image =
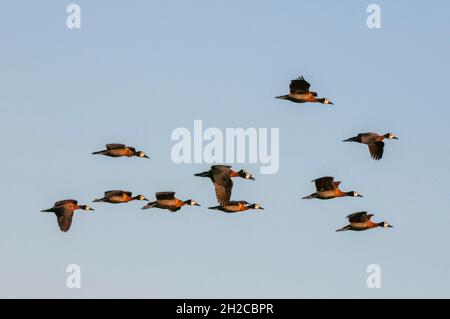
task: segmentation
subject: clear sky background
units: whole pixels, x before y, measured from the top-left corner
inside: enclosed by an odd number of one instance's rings
[[[122,298],[306,298],[317,297],[332,298],[450,297],[449,210],[449,107],[450,5],[448,1],[417,2],[398,1],[76,1],[82,8],[82,29],[70,31],[66,26],[66,8],[70,1],[9,1],[2,4],[0,24],[0,121],[1,150],[0,190],[2,200],[0,230],[0,297]],[[170,158],[172,130],[178,126],[192,129],[194,119],[202,119],[205,127],[280,128],[280,169],[277,175],[259,175],[259,165],[233,165],[253,172],[257,182],[236,181],[232,198],[258,202],[267,209],[236,215],[220,214],[206,208],[216,204],[211,182],[192,175],[208,169],[208,164],[174,164]],[[152,199],[157,191],[174,190],[181,199],[195,198],[203,207],[186,207],[178,215],[159,210],[141,211],[142,201],[116,206],[98,202],[93,213],[78,212],[68,234],[60,233],[54,215],[39,213],[59,199],[74,198],[87,204],[107,190],[120,188],[143,194]],[[289,81],[302,73],[316,91],[335,102],[335,107],[312,104],[296,104],[272,98],[287,93]],[[342,189],[359,191],[365,198],[346,198],[329,201],[305,201],[300,198],[313,192],[312,179],[329,174],[342,181]],[[342,139],[367,131],[398,134],[399,141],[387,141],[383,160],[372,161],[364,145],[341,143]],[[334,231],[347,223],[345,216],[360,209],[372,212],[376,221],[386,220],[396,228],[340,233]],[[109,142],[123,142],[148,152],[152,159],[115,159],[90,155]],[[66,266],[75,263],[82,267],[82,289],[66,288]],[[382,289],[371,289],[366,287],[366,266],[377,263],[382,269]],[[371,2],[381,5],[382,29],[368,29],[366,8]]]

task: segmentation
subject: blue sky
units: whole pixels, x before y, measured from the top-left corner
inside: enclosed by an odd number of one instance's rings
[[[102,1],[75,1],[82,9],[82,29],[70,31],[65,25],[67,1],[10,1],[1,7],[0,96],[2,148],[0,186],[2,197],[0,232],[0,297],[122,298],[335,298],[450,297],[449,215],[449,108],[448,97],[450,9],[449,2],[367,1]],[[171,132],[178,127],[193,128],[194,119],[201,119],[205,127],[232,128],[280,128],[280,169],[276,175],[260,175],[258,164],[233,165],[253,172],[257,182],[236,181],[232,197],[260,203],[267,209],[238,215],[219,214],[205,208],[215,205],[212,184],[205,179],[194,178],[193,174],[208,169],[208,164],[174,164],[171,159]],[[68,234],[59,233],[54,216],[39,213],[59,199],[74,198],[87,204],[106,190],[120,188],[153,197],[156,191],[174,190],[181,199],[196,198],[203,207],[188,207],[175,215],[155,210],[141,211],[142,202],[116,206],[98,203],[94,213],[78,213]],[[289,81],[301,74],[312,84],[312,88],[335,102],[335,107],[311,104],[299,105],[272,98],[288,92]],[[313,192],[312,179],[329,174],[342,181],[342,190],[358,190],[365,198],[346,198],[329,201],[305,201],[300,198]],[[383,160],[371,161],[365,146],[344,143],[340,140],[368,131],[397,133],[399,141],[387,141]],[[388,220],[395,228],[360,232],[334,233],[346,223],[345,215],[360,210],[369,210],[377,221]],[[109,142],[123,142],[145,150],[152,160],[106,158],[89,155]],[[75,263],[82,267],[82,289],[66,288],[66,266]],[[382,289],[366,288],[366,266],[379,263],[382,270]],[[382,28],[378,30],[366,28],[367,7],[371,2],[381,5]]]

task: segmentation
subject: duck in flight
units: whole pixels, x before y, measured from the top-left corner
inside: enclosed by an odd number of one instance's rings
[[[230,201],[229,203],[223,206],[219,206],[209,207],[209,209],[215,210],[219,210],[223,212],[230,213],[236,213],[245,211],[253,209],[258,210],[263,210],[265,209],[258,204],[254,203],[253,205],[246,201]]]
[[[113,191],[108,191],[104,193],[104,197],[99,199],[96,199],[92,202],[105,202],[114,204],[123,203],[127,203],[134,200],[148,201],[148,199],[146,199],[144,195],[138,195],[133,197],[131,192],[119,190],[111,190]]]
[[[316,192],[308,196],[302,198],[305,199],[315,199],[313,198],[324,200],[331,199],[339,197],[344,197],[348,196],[353,197],[364,197],[355,191],[343,192],[339,189],[340,181],[334,181],[334,177],[328,176],[320,178],[311,181],[315,183]]]
[[[202,173],[195,174],[195,176],[204,177],[209,177],[213,183],[215,188],[216,197],[219,204],[223,206],[227,205],[230,201],[233,184],[232,177],[240,177],[244,179],[251,180],[255,180],[253,176],[248,172],[244,170],[241,170],[237,172],[231,169],[231,166],[225,165],[213,165],[210,170]]]
[[[333,103],[327,98],[317,98],[318,94],[315,92],[309,90],[311,85],[301,76],[296,79],[291,81],[290,88],[290,92],[288,95],[284,95],[275,97],[275,98],[280,99],[288,100],[292,102],[299,103],[311,102],[314,103],[328,104],[333,105]]]
[[[376,134],[378,133],[374,133],[368,132],[370,133],[361,133],[354,137],[342,141],[345,142],[355,142],[368,145],[370,156],[375,160],[380,160],[383,155],[385,143],[382,141],[385,139],[397,139],[399,138],[392,133],[388,133],[383,135]]]
[[[62,232],[66,232],[70,229],[73,217],[74,211],[78,210],[93,211],[94,209],[87,205],[78,205],[78,201],[71,199],[66,200],[62,200],[55,203],[52,208],[46,209],[40,212],[50,212],[55,213],[59,227]]]
[[[200,206],[195,200],[189,199],[185,201],[175,198],[175,192],[157,192],[156,195],[156,201],[148,203],[147,205],[142,208],[143,209],[157,208],[162,209],[166,209],[172,212],[176,212],[180,210],[183,206],[187,205],[194,206]]]
[[[111,157],[124,157],[122,156],[130,157],[134,157],[132,156],[143,158],[150,158],[142,151],[138,151],[133,147],[127,146],[123,144],[107,144],[106,146],[106,150],[99,151],[91,153],[94,155],[103,155]]]
[[[392,228],[393,226],[384,221],[383,222],[375,223],[370,220],[373,214],[369,214],[363,210],[362,212],[358,212],[348,215],[347,218],[350,224],[344,227],[337,230],[337,232],[350,230],[355,231],[362,231],[370,229],[379,227],[386,228]]]

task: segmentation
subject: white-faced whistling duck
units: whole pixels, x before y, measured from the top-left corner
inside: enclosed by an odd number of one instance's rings
[[[232,189],[233,185],[232,177],[239,177],[250,180],[255,180],[253,176],[245,170],[241,170],[237,172],[231,169],[231,166],[223,165],[213,165],[209,171],[195,174],[195,176],[204,177],[209,177],[212,181],[214,185],[215,189],[216,197],[219,204],[223,206],[229,203],[231,196]]]
[[[252,209],[260,210],[264,210],[265,209],[258,204],[250,204],[249,202],[245,201],[230,201],[229,203],[223,206],[221,206],[209,207],[209,209],[215,210],[219,210],[228,213],[236,213],[246,211]]]
[[[391,133],[388,133],[384,135],[380,135],[376,133],[361,133],[356,136],[342,141],[345,142],[356,142],[368,145],[370,154],[373,159],[378,160],[382,158],[384,149],[384,145],[383,139],[398,139],[398,137]]]
[[[104,193],[104,197],[100,199],[96,199],[92,202],[104,202],[116,204],[121,203],[127,203],[134,200],[144,200],[148,201],[148,199],[146,199],[144,195],[138,195],[133,197],[131,192],[119,190],[111,190],[113,191],[108,191]]]
[[[195,206],[200,206],[196,201],[191,199],[183,201],[174,197],[175,192],[157,192],[156,195],[156,201],[149,203],[141,209],[148,209],[156,207],[162,209],[167,209],[172,212],[175,212],[181,209],[181,207],[186,205]]]
[[[128,157],[132,157],[134,156],[142,158],[150,158],[142,151],[138,151],[133,147],[127,146],[123,144],[107,144],[106,146],[106,150],[99,151],[91,153],[94,155],[103,155],[111,157],[120,157],[124,156]]]
[[[331,199],[338,197],[343,197],[347,196],[356,197],[364,197],[358,193],[354,191],[346,192],[342,192],[339,188],[340,181],[334,181],[334,177],[327,177],[324,177],[311,181],[315,182],[316,190],[318,191],[308,196],[302,198],[305,199],[311,199],[315,198],[324,200]]]
[[[40,212],[53,212],[57,216],[57,220],[59,227],[62,232],[67,232],[70,228],[72,221],[74,211],[79,209],[89,211],[93,211],[94,209],[87,205],[78,205],[77,201],[72,199],[67,200],[62,200],[55,203],[53,207]]]
[[[373,214],[368,214],[368,213],[364,211],[365,212],[357,212],[347,216],[346,218],[349,220],[350,224],[340,229],[336,230],[337,231],[345,231],[349,230],[356,231],[362,231],[373,228],[380,227],[386,228],[390,228],[394,227],[388,224],[388,223],[384,221],[379,223],[375,223],[371,221],[371,216],[372,218]]]
[[[291,81],[290,88],[290,94],[276,97],[274,98],[288,100],[297,103],[313,102],[314,103],[330,104],[333,105],[333,104],[329,99],[325,98],[317,98],[317,93],[315,92],[309,91],[310,85],[302,76]]]

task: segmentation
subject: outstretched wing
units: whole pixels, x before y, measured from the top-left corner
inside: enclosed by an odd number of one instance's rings
[[[315,182],[316,190],[319,191],[326,191],[335,189],[334,178],[330,176],[326,176],[326,177],[319,178],[315,180],[312,181]]]
[[[70,229],[73,217],[73,211],[69,210],[65,210],[61,212],[56,214],[59,227],[62,232],[66,232]]]
[[[119,149],[123,149],[126,148],[126,145],[122,144],[107,144],[106,146],[107,150]]]
[[[369,151],[373,159],[378,160],[382,158],[384,150],[384,145],[386,144],[382,141],[381,141],[370,144],[369,145]]]
[[[159,200],[171,200],[175,199],[175,192],[159,192],[157,193],[156,194],[156,199]]]
[[[213,169],[213,181],[215,189],[216,198],[220,205],[224,206],[228,204],[230,200],[233,186],[233,182],[230,176],[230,168],[226,167],[222,167],[220,170],[216,169]]]
[[[68,200],[63,200],[59,201],[54,204],[54,207],[57,207],[62,206],[69,203],[73,203],[73,204],[77,205],[77,200],[71,199],[66,199]]]
[[[291,94],[296,93],[308,93],[309,91],[310,85],[302,76],[292,81],[291,80],[290,88],[290,92]]]
[[[373,215],[371,214],[369,214],[365,211],[360,211],[362,212],[358,212],[348,215],[347,217],[350,223],[360,223],[369,221],[370,219]]]

